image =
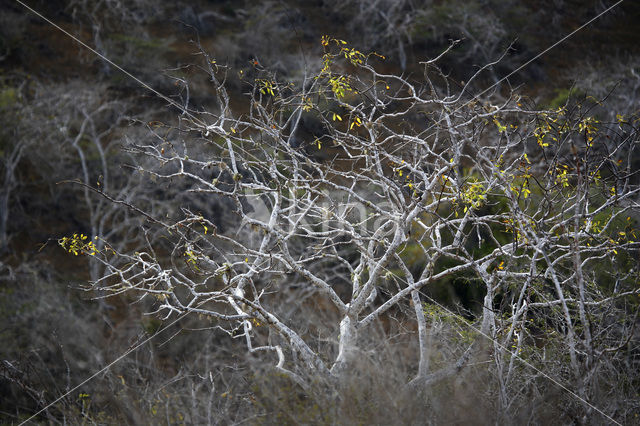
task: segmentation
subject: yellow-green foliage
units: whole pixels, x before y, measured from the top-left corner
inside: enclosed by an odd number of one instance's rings
[[[8,108],[14,105],[18,100],[18,93],[14,88],[8,87],[0,90],[0,109]]]
[[[580,95],[580,94],[576,89],[573,88],[569,89],[556,89],[555,92],[558,95],[550,101],[549,104],[550,109],[557,109],[562,107],[566,105],[570,98]]]
[[[425,303],[423,305],[423,311],[428,321],[436,321],[444,323],[452,327],[455,331],[462,343],[466,344],[470,344],[474,341],[476,333],[473,328],[470,327],[471,322],[463,317],[455,314],[435,304]]]
[[[79,254],[87,254],[93,256],[98,252],[97,248],[91,240],[87,241],[88,237],[82,233],[80,234],[75,233],[70,237],[64,237],[58,240],[59,245],[69,252],[77,256]],[[96,241],[99,237],[95,237]]]

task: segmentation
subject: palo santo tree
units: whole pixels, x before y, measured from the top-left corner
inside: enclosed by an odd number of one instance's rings
[[[637,233],[638,182],[631,164],[637,152],[637,123],[630,117],[615,123],[601,123],[580,105],[540,111],[514,93],[490,93],[480,99],[469,92],[484,68],[460,88],[437,67],[440,57],[421,63],[424,73],[417,79],[377,71],[374,65],[383,57],[358,51],[343,41],[322,37],[324,53],[315,73],[308,69],[298,84],[283,81],[257,64],[252,75],[240,75],[250,88],[237,115],[224,83],[233,73],[202,52],[218,105],[212,112],[184,109],[177,124],[151,127],[158,143],[133,143],[128,149],[146,158],[144,172],[163,183],[183,182],[189,194],[217,203],[224,198],[235,219],[223,223],[211,212],[185,207],[170,218],[137,211],[146,218],[145,232],[162,238],[149,238],[146,250],[129,253],[108,248],[91,253],[108,271],[91,286],[114,293],[131,292],[156,299],[156,312],[168,318],[191,313],[209,317],[216,328],[246,341],[247,351],[274,360],[275,368],[305,387],[320,377],[330,381],[348,374],[363,353],[358,344],[374,325],[393,313],[412,325],[418,340],[417,364],[407,384],[421,388],[462,371],[471,359],[488,359],[500,413],[504,413],[532,387],[541,387],[527,367],[567,383],[583,401],[583,413],[597,396],[616,387],[609,379],[629,353],[638,294]],[[429,290],[462,276],[480,285],[483,293],[465,319],[469,331],[457,356],[433,368],[432,322],[444,311],[429,295]],[[322,337],[321,329],[336,333]]]

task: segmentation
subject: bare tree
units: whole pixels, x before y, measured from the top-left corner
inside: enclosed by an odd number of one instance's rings
[[[234,115],[224,83],[228,70],[203,53],[203,58],[219,103],[216,112],[184,111],[175,127],[159,133],[157,143],[135,143],[130,149],[156,162],[144,171],[159,182],[184,181],[190,195],[229,200],[237,219],[220,226],[210,212],[185,207],[177,220],[148,213],[124,200],[147,220],[145,230],[163,233],[163,238],[134,253],[108,246],[99,251],[77,240],[76,249],[93,255],[106,271],[92,286],[115,294],[130,292],[155,299],[156,311],[165,318],[191,313],[209,317],[215,328],[245,341],[248,352],[274,361],[276,369],[307,389],[315,379],[330,383],[348,375],[364,354],[361,345],[374,325],[395,314],[415,324],[419,360],[406,384],[413,389],[427,389],[436,382],[461,373],[472,360],[489,363],[499,416],[513,417],[529,395],[545,393],[545,385],[534,379],[540,374],[574,390],[564,415],[584,421],[598,404],[607,416],[626,416],[629,405],[611,396],[617,385],[610,371],[624,372],[624,362],[637,364],[634,334],[638,272],[636,257],[638,190],[630,164],[637,141],[637,130],[629,120],[625,132],[602,132],[610,126],[580,108],[538,111],[514,93],[476,98],[466,92],[473,79],[456,92],[436,65],[443,55],[423,63],[421,82],[378,72],[374,66],[380,55],[361,53],[343,41],[324,37],[322,66],[297,87],[259,68],[242,115]],[[429,289],[460,275],[482,284],[483,296],[463,321],[468,333],[461,352],[434,367],[433,328],[444,309],[428,295]],[[318,132],[306,131],[304,121],[318,123]],[[318,314],[309,321],[309,303]],[[334,336],[320,336],[328,327]]]

